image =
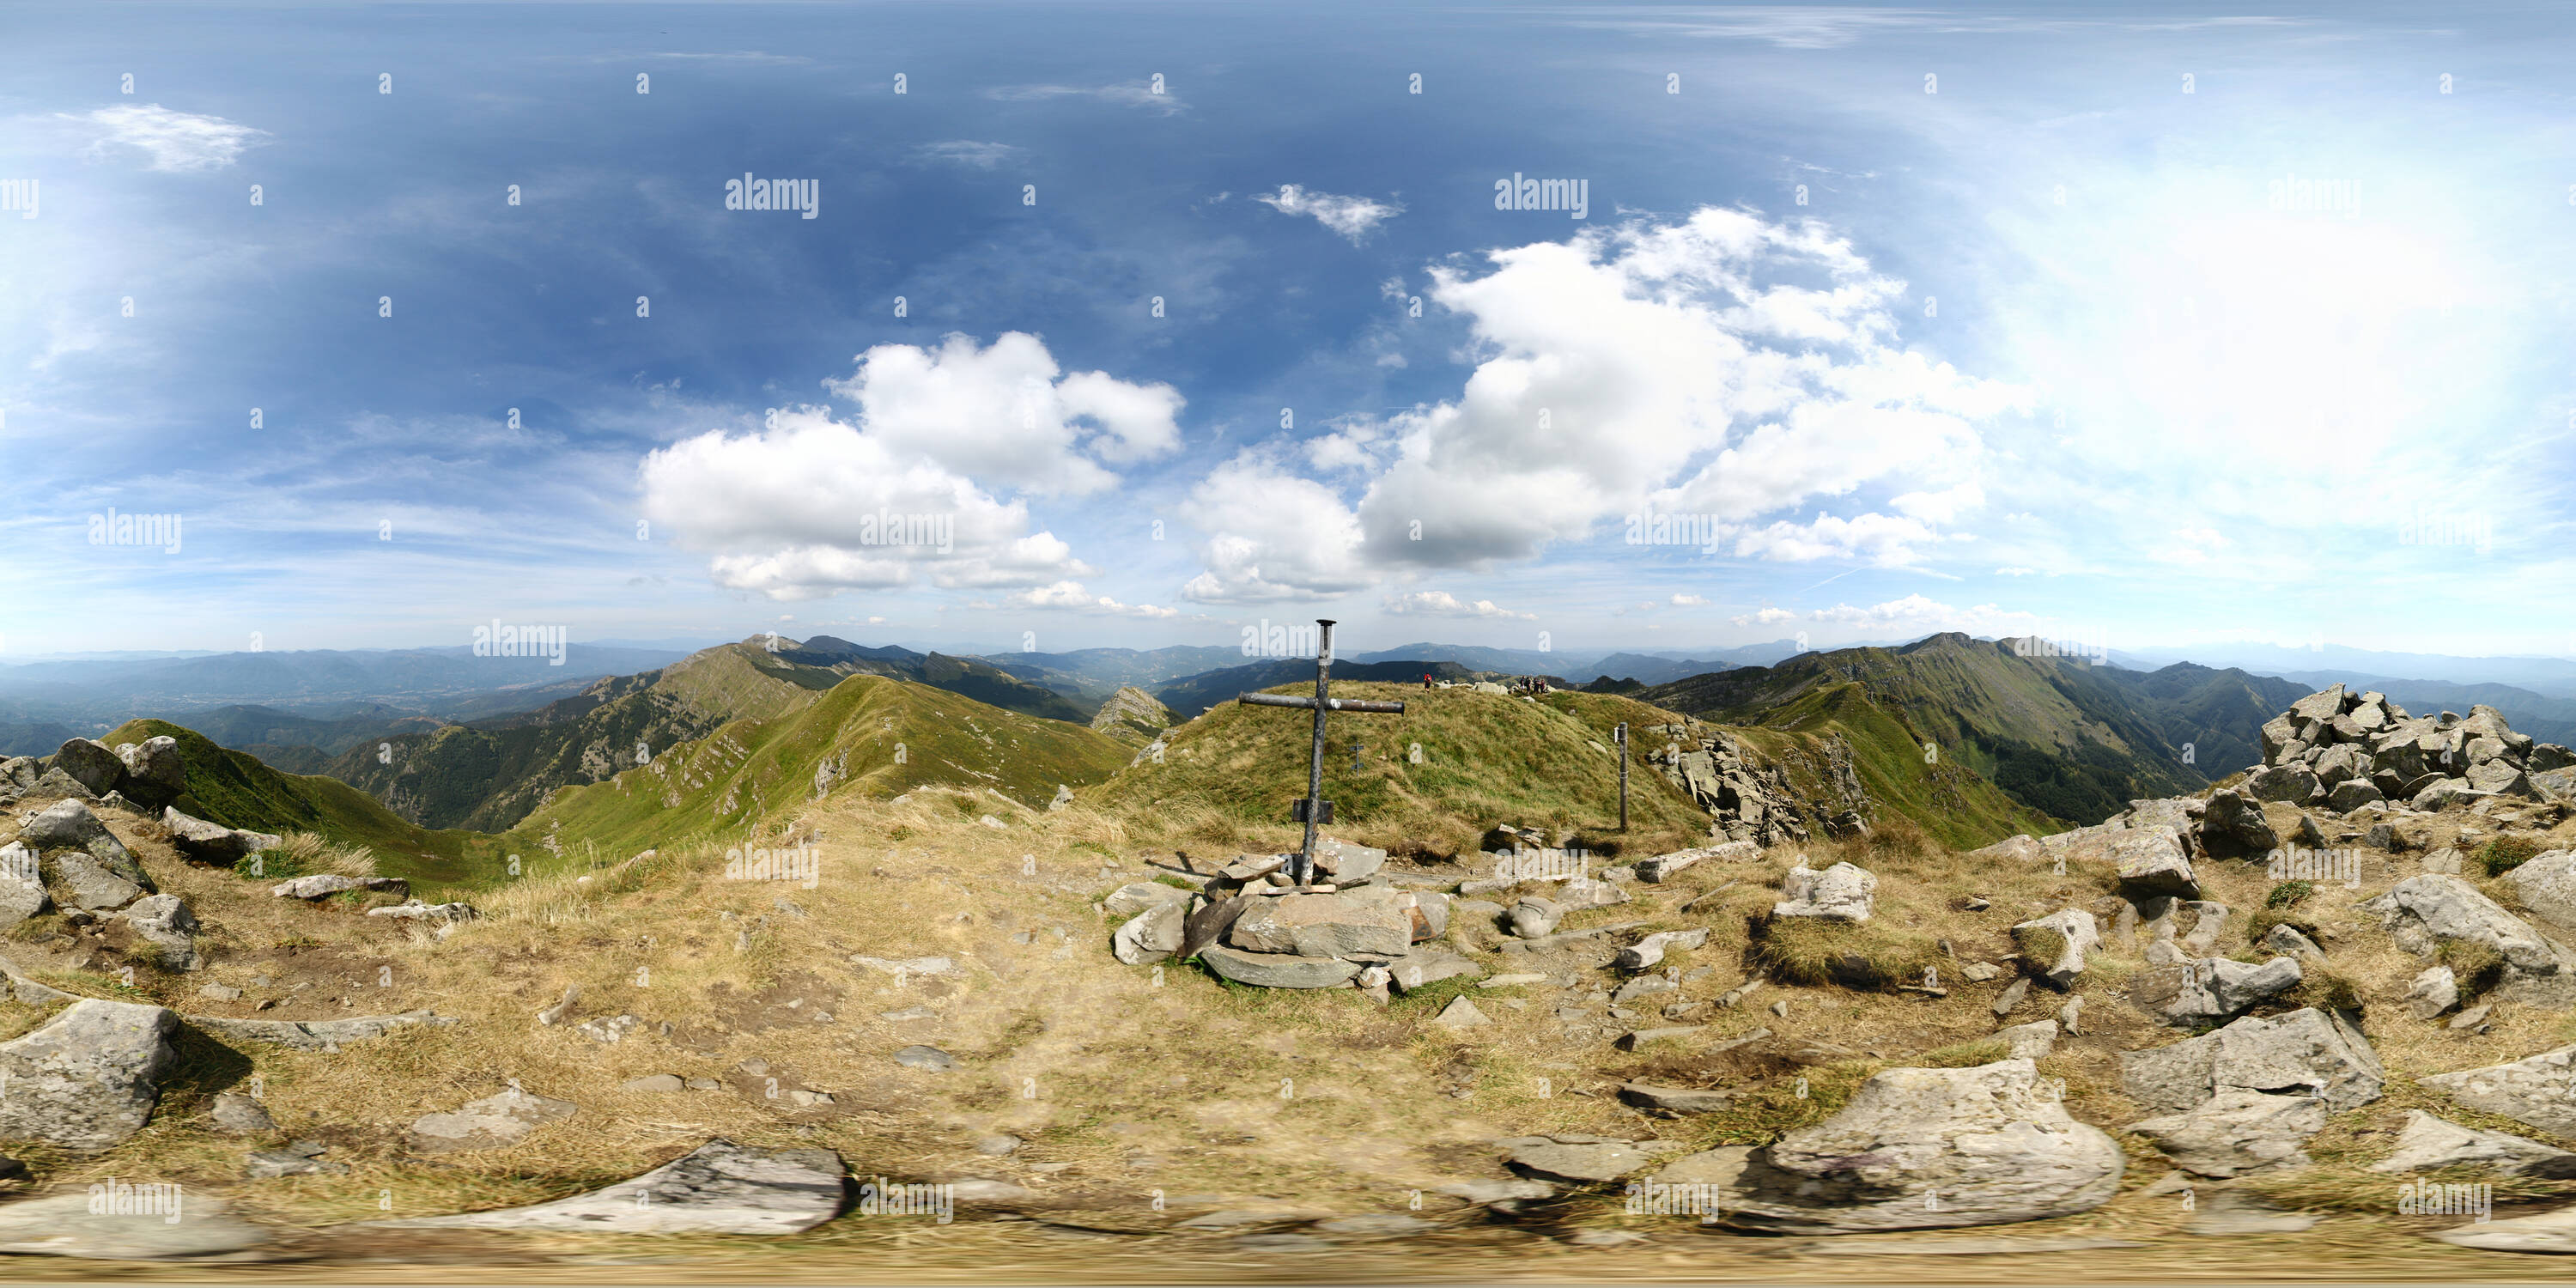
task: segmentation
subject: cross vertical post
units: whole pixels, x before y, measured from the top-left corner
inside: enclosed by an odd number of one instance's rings
[[[1314,712],[1307,798],[1297,804],[1295,814],[1304,824],[1304,842],[1291,871],[1295,886],[1312,886],[1319,827],[1331,819],[1331,805],[1321,797],[1321,779],[1325,749],[1327,712],[1338,711],[1402,714],[1404,702],[1337,700],[1328,695],[1333,619],[1317,619],[1319,630],[1315,692],[1311,699],[1258,693],[1239,694],[1238,702],[1244,705],[1308,708]]]

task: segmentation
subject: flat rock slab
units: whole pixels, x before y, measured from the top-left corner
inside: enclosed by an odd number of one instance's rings
[[[175,1193],[130,1185],[93,1194],[88,1190],[0,1205],[0,1254],[64,1256],[104,1260],[150,1260],[231,1257],[270,1242],[268,1233],[235,1217],[223,1200],[179,1190]],[[93,1213],[93,1200],[106,1211]]]
[[[1343,986],[1362,969],[1359,963],[1327,957],[1312,957],[1275,953],[1248,952],[1219,945],[1209,945],[1197,957],[1220,976],[1233,982],[1268,987],[1301,988],[1326,988]]]
[[[1571,1182],[1592,1183],[1614,1180],[1643,1168],[1651,1161],[1648,1155],[1627,1142],[1573,1143],[1549,1142],[1518,1147],[1506,1161],[1513,1169],[1536,1176]]]
[[[2457,1246],[2496,1251],[2553,1254],[2576,1254],[2576,1206],[2525,1217],[2476,1223],[2436,1232],[2429,1237]]]
[[[2227,1090],[2319,1095],[2331,1113],[2354,1108],[2380,1098],[2385,1073],[2374,1051],[2360,1032],[2338,1017],[2311,1007],[2274,1018],[2246,1017],[2214,1032],[2159,1048],[2121,1054],[2121,1081],[2125,1093],[2142,1105],[2176,1112],[2192,1109]]]
[[[2421,1084],[2442,1092],[2461,1104],[2502,1115],[2560,1136],[2576,1134],[2576,1051],[2574,1045],[2503,1064],[2420,1078]]]
[[[402,878],[386,877],[354,877],[337,874],[317,874],[295,878],[274,887],[270,891],[274,897],[314,900],[349,891],[385,892],[400,897],[408,897],[410,884]]]
[[[1732,1093],[1724,1090],[1666,1087],[1629,1082],[1620,1088],[1619,1097],[1624,1103],[1681,1114],[1714,1112],[1731,1105]]]
[[[567,1118],[578,1112],[574,1103],[513,1091],[465,1104],[457,1112],[428,1114],[412,1123],[409,1144],[416,1153],[442,1153],[497,1148],[515,1144],[538,1125]]]
[[[803,1232],[834,1218],[844,1197],[844,1167],[836,1152],[818,1149],[760,1151],[717,1138],[679,1159],[617,1185],[545,1204],[440,1217],[364,1223],[371,1226],[395,1228],[460,1228],[625,1233],[782,1235]]]
[[[2410,1110],[2394,1154],[2369,1170],[2394,1173],[2428,1172],[2451,1166],[2479,1166],[2508,1175],[2558,1179],[2576,1178],[2576,1154],[2508,1133],[2468,1128],[2420,1110]]]
[[[958,1061],[950,1054],[934,1046],[922,1045],[912,1045],[897,1051],[894,1056],[896,1062],[907,1067],[933,1072],[949,1072],[959,1067]]]
[[[158,1006],[83,999],[26,1035],[0,1045],[0,1074],[6,1074],[6,1095],[0,1095],[0,1139],[47,1143],[75,1153],[90,1154],[112,1149],[144,1127],[158,1101],[159,1082],[176,1067],[177,1015]]]
[[[343,1043],[379,1037],[398,1028],[415,1024],[438,1026],[458,1023],[454,1018],[437,1016],[434,1011],[425,1010],[398,1014],[315,1021],[262,1020],[193,1015],[184,1017],[188,1024],[216,1037],[239,1041],[262,1042],[307,1050],[328,1051]]]
[[[2179,1167],[2200,1176],[2226,1178],[2257,1172],[2308,1166],[2312,1160],[2304,1152],[2304,1143],[2326,1126],[2326,1109],[2320,1101],[2304,1095],[2275,1095],[2246,1091],[2228,1091],[2185,1113],[2149,1118],[2132,1124],[2127,1130],[2146,1136]]]

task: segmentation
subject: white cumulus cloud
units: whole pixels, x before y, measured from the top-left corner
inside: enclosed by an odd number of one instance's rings
[[[1461,601],[1449,592],[1433,590],[1413,592],[1389,597],[1381,605],[1388,614],[1473,618],[1505,618],[1533,620],[1534,614],[1512,612],[1499,607],[1492,600]]]
[[[155,104],[125,104],[96,109],[81,115],[62,114],[59,119],[75,122],[97,132],[90,151],[102,155],[116,147],[135,148],[145,154],[153,171],[200,172],[230,167],[242,152],[271,138],[267,132],[219,117],[178,111]]]
[[[1379,224],[1402,213],[1404,208],[1400,203],[1380,202],[1369,198],[1336,195],[1312,191],[1295,184],[1283,184],[1277,194],[1258,194],[1252,198],[1288,216],[1312,216],[1328,229],[1357,245]]]

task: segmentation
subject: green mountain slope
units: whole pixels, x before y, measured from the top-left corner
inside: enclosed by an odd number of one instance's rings
[[[311,832],[336,842],[364,846],[376,855],[380,873],[408,878],[420,887],[461,883],[499,851],[493,838],[465,831],[423,829],[391,812],[374,798],[334,778],[280,772],[247,753],[222,748],[193,730],[156,719],[137,719],[116,728],[101,739],[111,746],[167,735],[179,742],[188,785],[176,808],[227,826],[271,833]]]
[[[1801,655],[1776,664],[1703,675],[1644,690],[1638,697],[1713,720],[1744,724],[1773,724],[1768,715],[1819,689],[1855,684],[1871,706],[1902,717],[1912,735],[1935,744],[1942,759],[1967,765],[2027,808],[2082,823],[2097,822],[2125,808],[2127,800],[2189,792],[2253,759],[2260,725],[2296,695],[2281,681],[2181,664],[2151,674],[2084,665],[2079,660],[2017,655],[2011,641],[1983,641],[1949,632],[1898,649],[1864,648]]]
[[[1758,724],[1736,727],[1735,733],[1787,769],[1792,782],[1810,796],[1821,792],[1816,759],[1806,751],[1818,739],[1838,735],[1849,748],[1853,766],[1880,822],[1895,814],[1911,820],[1929,836],[1955,849],[1973,849],[2018,833],[2046,834],[2064,829],[2062,823],[2020,801],[1958,759],[1923,755],[1924,736],[1903,715],[1872,703],[1857,682],[1812,687],[1789,702],[1766,711]]]
[[[706,734],[657,751],[646,765],[629,764],[595,782],[560,788],[509,832],[507,848],[537,863],[539,853],[564,862],[771,834],[768,824],[794,815],[821,795],[854,792],[887,798],[927,784],[993,791],[1026,808],[1044,810],[1061,788],[1097,783],[1128,762],[1135,750],[1090,729],[996,708],[955,693],[875,675],[852,675],[805,701],[760,717],[723,721]],[[1008,816],[1016,811],[996,799],[983,811]]]

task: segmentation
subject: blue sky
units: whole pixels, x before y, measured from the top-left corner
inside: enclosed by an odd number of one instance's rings
[[[809,635],[1070,647],[1233,642],[1243,622],[1337,616],[1350,649],[1412,641],[1646,648],[2034,631],[2126,648],[2246,640],[2467,654],[2576,655],[2569,500],[2576,489],[2576,131],[2564,24],[2547,7],[2204,7],[900,5],[13,7],[0,20],[0,180],[36,180],[36,217],[0,209],[0,452],[10,482],[0,653],[461,644],[490,619],[566,625],[574,639]],[[1496,209],[1497,179],[1582,180],[1586,211]],[[726,180],[810,181],[816,213],[726,209]],[[109,510],[181,518],[178,544],[119,544]]]

